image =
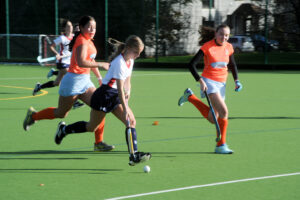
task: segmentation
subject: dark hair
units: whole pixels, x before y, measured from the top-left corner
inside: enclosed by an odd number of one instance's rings
[[[126,40],[125,43],[119,41],[111,38],[108,39],[108,43],[112,45],[114,50],[112,54],[109,58],[109,62],[110,62],[120,54],[123,53],[126,48],[136,48],[138,49],[142,47],[143,48],[144,48],[144,44],[140,38],[138,36],[134,35],[130,35]]]
[[[71,21],[66,19],[62,22],[62,24],[61,28],[64,30],[66,27],[69,21],[71,24]]]
[[[74,36],[72,40],[69,45],[69,51],[72,51],[72,49],[74,45],[77,38],[81,32],[81,28],[82,28],[91,21],[95,21],[95,19],[91,16],[85,15],[87,16],[82,16],[79,21],[78,26],[79,24],[80,31],[76,31],[74,34]]]
[[[223,28],[227,28],[231,29],[230,28],[229,26],[225,24],[222,24],[220,25],[215,29],[211,27],[202,26],[200,31],[199,32],[201,36],[201,38],[199,42],[199,45],[202,45],[207,42],[213,39],[214,39],[215,35],[215,33],[219,31],[219,30]]]

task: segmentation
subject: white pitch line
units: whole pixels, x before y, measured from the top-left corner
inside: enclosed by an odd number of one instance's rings
[[[147,76],[172,76],[185,75],[189,75],[188,73],[182,72],[174,72],[176,73],[172,72],[174,73],[160,73],[144,74],[133,74],[134,77]],[[4,78],[0,78],[0,80],[32,80],[32,79],[36,80],[41,79],[45,79],[45,77],[12,77],[8,78],[10,77],[6,77]],[[95,76],[91,76],[92,79],[96,78]]]
[[[252,178],[242,179],[229,181],[213,183],[210,184],[200,185],[191,186],[179,188],[164,190],[156,191],[147,193],[143,193],[139,194],[125,196],[117,197],[106,199],[107,200],[115,200],[132,198],[144,196],[146,196],[158,194],[171,192],[185,190],[193,189],[198,188],[210,187],[215,186],[228,184],[235,183],[252,181],[259,180],[275,178],[291,176],[300,175],[300,172],[296,172],[294,173],[284,174],[269,176],[258,177]]]

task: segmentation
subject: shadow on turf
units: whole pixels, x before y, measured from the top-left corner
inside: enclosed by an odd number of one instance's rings
[[[109,155],[116,154],[128,154],[128,152],[126,151],[117,151],[103,152],[85,151],[75,151],[77,150],[72,151],[68,150],[64,151],[46,150],[38,150],[36,151],[29,151],[11,152],[0,152],[0,155],[51,155],[68,154],[90,154],[94,155],[101,154],[111,154]]]
[[[31,169],[0,169],[0,173],[39,173],[53,173],[58,174],[56,173],[67,174],[108,174],[104,172],[114,172],[123,171],[123,169],[54,169],[48,168],[42,169],[35,168]]]
[[[230,117],[228,118],[232,120],[235,119],[300,119],[300,117],[295,117],[279,116],[266,116],[264,117]],[[158,117],[137,117],[135,118],[148,119],[199,119],[203,118],[204,119],[203,117],[170,117],[164,116],[166,117],[158,116],[160,117],[156,116]]]
[[[151,151],[151,154],[156,157],[177,157],[172,155],[186,155],[197,154],[201,155],[199,154],[212,154],[216,155],[215,154],[214,152],[155,152]],[[165,155],[169,155],[169,154],[173,156],[163,156]]]

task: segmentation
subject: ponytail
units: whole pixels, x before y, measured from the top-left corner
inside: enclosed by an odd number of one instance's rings
[[[215,37],[215,30],[211,27],[202,26],[200,31],[199,32],[201,36],[201,38],[199,42],[199,45],[202,45],[207,42],[211,40]]]
[[[76,31],[73,38],[70,43],[69,46],[69,50],[71,53],[76,40],[80,33],[80,31]]]
[[[113,51],[112,55],[109,56],[109,62],[110,62],[120,54],[124,51],[125,47],[125,43],[119,41],[112,38],[108,38],[108,43],[113,46]]]
[[[138,36],[134,35],[130,35],[126,40],[125,43],[119,41],[111,38],[108,39],[108,43],[112,45],[114,49],[114,50],[113,54],[109,57],[109,62],[110,62],[120,54],[124,52],[124,50],[128,48],[131,49],[137,49],[139,50],[144,48],[144,44],[143,42]]]

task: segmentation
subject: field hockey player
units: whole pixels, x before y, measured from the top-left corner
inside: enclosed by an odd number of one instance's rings
[[[239,92],[242,88],[242,85],[238,79],[238,73],[233,54],[234,52],[232,45],[228,41],[230,33],[230,28],[226,25],[219,25],[215,31],[209,28],[202,28],[202,41],[203,46],[193,58],[189,64],[189,69],[196,81],[200,82],[201,93],[201,97],[204,97],[203,91],[206,91],[208,95],[215,112],[218,124],[219,124],[221,133],[221,138],[217,143],[215,150],[215,153],[222,154],[229,154],[233,153],[226,143],[226,135],[228,123],[228,109],[225,100],[225,94],[226,82],[228,74],[228,68],[231,70],[235,84],[235,91]],[[212,113],[209,107],[196,97],[190,88],[189,88],[184,91],[183,97],[182,95],[178,101],[178,105],[181,106],[188,101],[192,103],[209,122],[214,123]],[[196,67],[197,63],[204,57],[204,67],[202,76],[199,76]]]

